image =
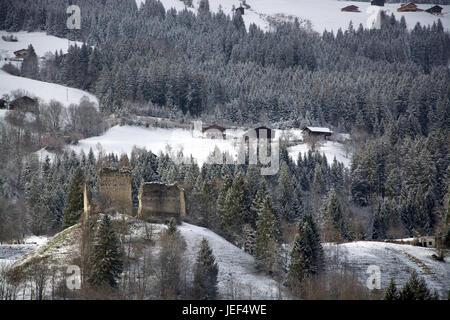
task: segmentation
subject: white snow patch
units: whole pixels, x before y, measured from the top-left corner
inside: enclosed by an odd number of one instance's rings
[[[361,23],[365,28],[368,21],[373,13],[369,10],[370,2],[345,1],[329,0],[280,0],[276,1],[270,0],[247,0],[246,2],[251,8],[245,10],[243,17],[247,28],[253,23],[266,30],[270,30],[270,20],[287,21],[293,21],[297,17],[301,22],[308,20],[312,23],[312,29],[321,33],[325,30],[336,32],[339,28],[346,30],[351,20],[356,29]],[[423,25],[429,25],[441,18],[445,29],[449,30],[450,26],[450,5],[440,5],[444,8],[442,16],[433,15],[426,12],[407,12],[401,13],[396,10],[400,7],[400,3],[387,3],[383,8],[389,15],[393,12],[397,20],[404,16],[409,29],[413,29],[418,21]],[[238,8],[241,2],[237,0],[209,0],[210,10],[214,12],[218,12],[220,7],[225,14],[231,14],[233,5]],[[183,2],[176,0],[161,0],[166,9],[173,7],[178,10],[183,10],[184,6]],[[349,5],[354,5],[358,6],[361,12],[357,13],[349,12],[342,12],[341,8]],[[433,6],[433,4],[418,4],[419,8],[423,9],[427,9]],[[193,0],[194,8],[198,9],[200,0]],[[137,4],[143,3],[146,0],[136,0]]]
[[[76,45],[81,46],[82,42],[73,41],[63,38],[48,35],[44,32],[28,32],[24,31],[14,32],[9,32],[0,30],[0,55],[3,58],[8,57],[15,57],[13,52],[22,49],[27,49],[30,44],[32,45],[38,57],[42,57],[49,52],[54,53],[61,50],[63,53],[67,53],[68,47],[70,45]],[[1,36],[7,36],[12,35],[16,37],[18,41],[16,42],[12,42],[4,41]]]
[[[366,273],[369,265],[375,265],[380,267],[381,275],[381,287],[385,289],[392,277],[399,289],[408,279],[412,270],[415,270],[419,276],[423,277],[431,291],[435,289],[439,292],[441,299],[445,299],[450,288],[450,263],[448,255],[445,262],[436,261],[431,257],[435,249],[409,245],[370,241],[358,241],[338,245],[332,244],[324,244],[325,252],[329,255],[336,254],[337,248],[339,260],[346,263],[349,268],[355,272],[362,283],[365,284],[369,274]]]
[[[343,163],[346,168],[350,167],[351,161],[351,153],[345,150],[345,145],[335,141],[323,141],[325,142],[318,143],[316,147],[317,151],[325,155],[329,164],[333,163],[334,157],[339,162]],[[292,159],[296,160],[300,152],[303,155],[309,151],[310,147],[305,143],[299,144],[288,148],[288,152]]]
[[[178,128],[174,129],[158,128],[148,128],[133,126],[115,126],[107,130],[103,135],[84,139],[79,141],[78,145],[69,147],[79,153],[83,150],[87,154],[91,148],[98,155],[100,144],[102,152],[120,154],[125,153],[130,155],[134,146],[147,149],[155,154],[164,153],[169,151],[170,155],[175,156],[182,150],[184,157],[188,157],[192,156],[200,166],[207,162],[209,156],[214,151],[216,147],[222,152],[227,152],[236,159],[238,151],[241,145],[240,142],[244,129],[236,129],[233,133],[227,132],[232,139],[211,139],[195,136],[194,131]],[[337,161],[342,162],[347,168],[351,163],[350,155],[345,152],[344,145],[333,141],[327,141],[319,147],[319,151],[326,155],[330,164],[336,156]],[[291,141],[297,141],[302,140],[301,129],[290,129],[288,130],[275,130],[275,140],[284,135],[289,137]],[[307,152],[309,148],[307,144],[302,143],[289,148],[288,150],[291,157],[296,161],[298,152]]]
[[[194,137],[191,131],[183,129],[147,128],[131,126],[115,126],[106,131],[103,135],[86,139],[80,140],[77,146],[70,146],[75,151],[88,153],[90,148],[97,154],[98,153],[97,144],[100,144],[104,152],[120,154],[123,153],[130,155],[133,148],[135,146],[149,150],[156,154],[170,150],[176,155],[179,151],[183,151],[185,157],[191,156],[198,161],[199,166],[206,162],[211,152],[213,152],[216,146],[223,152],[228,151],[232,154],[234,154],[233,140],[210,139]]]
[[[0,69],[0,97],[5,94],[11,94],[12,91],[18,90],[22,90],[48,103],[52,100],[55,100],[67,107],[71,104],[79,104],[81,97],[87,97],[91,101],[95,103],[98,108],[98,100],[94,95],[82,90],[51,83],[11,75]]]
[[[256,271],[253,257],[215,233],[208,229],[187,223],[183,223],[178,229],[187,242],[187,252],[188,260],[194,263],[198,252],[199,245],[203,238],[207,240],[212,250],[219,268],[218,281],[218,287],[221,297],[228,299],[232,298],[239,299],[277,299],[279,295],[278,284],[275,280],[267,276]],[[283,293],[281,297],[286,298]]]

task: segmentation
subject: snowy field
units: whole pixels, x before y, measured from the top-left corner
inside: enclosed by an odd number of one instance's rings
[[[61,38],[49,35],[44,32],[26,32],[28,31],[10,32],[0,30],[0,68],[6,63],[11,63],[20,69],[21,62],[19,61],[10,60],[11,58],[15,58],[14,52],[21,49],[27,49],[30,44],[32,44],[38,58],[44,57],[48,53],[54,54],[55,51],[67,53],[69,45],[82,45],[82,43],[78,41],[71,41],[65,38]],[[17,42],[12,42],[6,41],[1,38],[3,36],[9,36],[11,35],[17,37]]]
[[[14,57],[14,51],[22,49],[27,49],[31,43],[38,57],[43,57],[47,52],[51,52],[53,54],[58,51],[62,50],[63,53],[67,53],[69,44],[72,45],[76,44],[82,46],[81,42],[70,41],[67,39],[48,35],[44,32],[28,32],[24,31],[14,32],[9,32],[0,30],[0,54],[1,58],[10,57]],[[10,42],[4,41],[1,36],[12,35],[17,37],[18,42]]]
[[[367,28],[367,21],[373,13],[369,11],[370,2],[341,1],[333,0],[247,0],[246,2],[251,8],[246,10],[243,17],[247,27],[253,22],[265,30],[270,30],[270,20],[274,20],[292,21],[296,16],[301,21],[307,20],[311,21],[313,30],[317,31],[321,33],[325,30],[332,30],[337,31],[338,28],[347,29],[351,20],[356,28],[361,23]],[[387,3],[384,8],[389,14],[394,13],[398,20],[404,15],[408,26],[411,30],[417,22],[428,25],[441,18],[445,29],[450,30],[450,5],[442,6],[444,15],[439,17],[425,12],[409,12],[401,13],[397,12],[401,2],[397,3]],[[231,14],[233,5],[239,8],[240,0],[209,0],[211,10],[217,12],[220,6],[225,14]],[[179,0],[161,0],[166,9],[173,8],[180,10],[185,8],[184,4]],[[358,6],[361,12],[357,13],[349,12],[341,12],[341,8],[349,5],[354,5]],[[427,9],[433,5],[426,4],[419,4],[419,8],[423,9]],[[198,9],[199,0],[193,0],[194,7]],[[138,5],[146,0],[136,0]]]
[[[239,149],[240,144],[238,139],[229,139],[225,140],[217,139],[208,139],[195,136],[190,130],[182,129],[147,128],[132,126],[114,126],[100,136],[88,138],[79,141],[78,145],[69,147],[78,152],[84,151],[87,154],[91,148],[98,155],[100,145],[102,151],[106,153],[115,153],[117,154],[126,153],[130,155],[133,148],[135,146],[149,150],[156,154],[170,151],[170,155],[176,155],[179,151],[183,152],[184,157],[188,157],[192,156],[197,161],[200,166],[208,160],[208,156],[213,152],[216,147],[223,152],[227,152],[235,158]],[[343,144],[327,141],[318,150],[326,155],[330,164],[335,156],[338,161],[342,161],[346,167],[350,164],[351,155],[346,155]],[[296,160],[299,152],[306,152],[309,147],[305,144],[299,144],[288,149],[292,158]],[[301,132],[297,129],[293,129],[291,136],[295,139],[301,139]],[[277,129],[275,138],[279,137],[282,133]],[[238,133],[244,130],[237,130]]]
[[[87,92],[77,89],[55,84],[14,76],[0,70],[0,97],[13,91],[18,90],[22,90],[31,95],[41,99],[42,101],[47,102],[53,99],[60,102],[66,107],[73,103],[78,104],[83,96],[86,96],[98,106],[98,99],[93,95]],[[70,41],[66,39],[48,35],[43,32],[27,32],[23,31],[17,32],[12,32],[0,31],[0,54],[1,59],[0,66],[6,63],[4,59],[14,57],[14,51],[27,48],[29,44],[32,44],[38,57],[42,57],[48,52],[54,53],[56,51],[66,53],[69,45],[83,44],[79,42]],[[8,42],[1,39],[2,35],[13,35],[18,38],[18,42]],[[0,121],[4,116],[5,110],[0,110]],[[20,62],[14,62],[16,66],[20,68]]]
[[[24,239],[24,244],[0,244],[0,267],[3,265],[9,265],[29,252],[45,244],[48,238],[43,236],[30,236]]]
[[[9,94],[13,91],[18,90],[22,90],[31,95],[38,98],[47,103],[51,100],[55,100],[62,103],[66,107],[73,103],[78,104],[83,96],[88,97],[90,101],[93,101],[98,107],[98,99],[93,95],[85,91],[60,85],[11,75],[0,69],[0,97],[5,94]]]
[[[346,263],[350,269],[354,271],[362,283],[365,284],[369,276],[366,272],[369,265],[375,265],[380,267],[381,275],[381,287],[385,288],[388,284],[393,277],[399,289],[408,279],[412,270],[415,270],[419,276],[424,277],[429,287],[437,290],[441,298],[446,299],[448,290],[450,290],[450,258],[447,254],[446,262],[440,262],[435,260],[430,256],[434,253],[434,249],[415,246],[381,242],[367,241],[358,241],[338,245],[328,244],[324,246],[326,252],[329,256],[338,255],[340,261]]]
[[[228,299],[234,296],[238,299],[277,299],[279,294],[278,285],[276,281],[265,275],[257,273],[254,264],[254,258],[215,233],[208,229],[187,223],[183,223],[179,228],[179,230],[185,239],[187,244],[187,252],[188,260],[194,262],[196,258],[198,249],[202,238],[207,239],[215,257],[219,267],[218,282],[218,288],[221,296]],[[282,298],[286,298],[282,292]]]
[[[333,163],[334,157],[339,162],[343,163],[344,166],[348,168],[351,164],[351,152],[347,151],[344,145],[338,142],[332,141],[325,141],[318,147],[318,151],[325,155],[329,164]],[[308,152],[309,148],[307,144],[303,143],[303,144],[296,145],[288,148],[289,156],[296,161],[299,153],[303,155]]]

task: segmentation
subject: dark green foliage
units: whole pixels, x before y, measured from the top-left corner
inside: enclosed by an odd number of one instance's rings
[[[207,240],[203,237],[198,253],[196,263],[194,267],[194,281],[193,285],[194,297],[195,299],[204,300],[212,300],[216,299],[217,291],[217,277],[219,269],[212,251],[209,245]]]
[[[174,236],[177,232],[178,231],[177,227],[177,223],[175,219],[173,218],[172,217],[169,221],[167,229],[167,233],[171,236]]]
[[[289,282],[292,290],[295,291],[300,289],[303,281],[307,278],[313,275],[316,275],[322,271],[324,262],[323,257],[323,251],[320,240],[320,237],[316,229],[315,225],[311,216],[307,216],[298,222],[298,233],[294,242],[294,244],[290,254],[291,258],[288,271]]]
[[[278,233],[276,220],[272,208],[270,197],[266,196],[263,204],[258,213],[258,218],[256,224],[255,247],[254,252],[255,260],[257,267],[267,272],[271,272],[274,270],[278,246],[277,242],[279,237]]]
[[[399,292],[398,292],[393,278],[392,277],[387,288],[386,289],[383,299],[386,300],[399,300],[400,296]]]
[[[99,226],[95,237],[90,259],[90,273],[88,279],[89,284],[95,287],[100,287],[106,285],[114,288],[118,286],[118,280],[120,279],[123,268],[123,263],[122,256],[117,238],[109,216],[105,214]]]
[[[38,58],[32,45],[30,43],[27,50],[27,54],[24,58],[21,67],[21,76],[26,77],[34,79],[38,79],[39,75]]]
[[[332,241],[337,241],[346,238],[347,234],[347,227],[345,218],[343,210],[335,190],[331,189],[326,200],[324,214],[326,221],[325,223],[329,233]]]
[[[74,173],[71,182],[69,190],[67,195],[66,204],[64,208],[63,224],[62,225],[63,229],[71,226],[77,223],[80,217],[84,207],[83,200],[83,185],[84,177],[83,172],[81,168],[77,168]]]
[[[413,271],[409,279],[405,284],[402,289],[399,295],[399,300],[437,300],[436,293],[432,295],[427,286],[425,281],[423,277],[418,277],[417,272]]]

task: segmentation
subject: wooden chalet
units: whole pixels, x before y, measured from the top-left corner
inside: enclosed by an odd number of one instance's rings
[[[358,7],[354,5],[351,5],[347,6],[341,9],[342,12],[360,12],[359,7]]]
[[[425,10],[427,12],[433,14],[442,14],[442,12],[443,8],[441,6],[437,5],[434,6],[430,8]]]
[[[23,97],[18,98],[10,102],[9,107],[10,110],[14,110],[24,112],[31,112],[37,114],[38,112],[38,101],[35,99],[31,98],[27,96],[23,96]]]
[[[385,0],[372,0],[371,3],[372,6],[384,6],[385,2]]]
[[[416,4],[412,2],[409,3],[405,4],[404,4],[399,8],[396,10],[399,12],[413,12],[422,11],[422,10],[418,8]]]
[[[19,49],[21,50],[14,51],[14,56],[15,54],[16,58],[23,58],[27,55],[28,51],[27,49]]]
[[[205,137],[212,138],[219,138],[219,135],[221,135],[221,137],[225,139],[226,137],[226,128],[217,124],[213,124],[204,128],[202,128],[202,133]]]
[[[322,137],[325,139],[330,136],[331,136],[333,132],[328,128],[322,127],[305,127],[307,128],[303,129],[303,132],[308,134],[308,136],[313,137]]]

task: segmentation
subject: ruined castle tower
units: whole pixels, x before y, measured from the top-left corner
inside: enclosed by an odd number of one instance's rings
[[[111,211],[132,215],[132,198],[131,175],[130,171],[126,169],[104,168],[99,172],[98,179],[98,201],[100,210],[106,212]]]
[[[157,182],[146,182],[141,185],[138,196],[139,202],[138,217],[143,219],[152,217],[162,219],[166,219],[173,217],[180,221],[181,217],[186,215],[185,198],[183,189],[175,185],[170,185]]]
[[[84,208],[83,213],[85,219],[91,212],[92,208],[92,193],[88,182],[86,180],[83,186],[83,200]]]

